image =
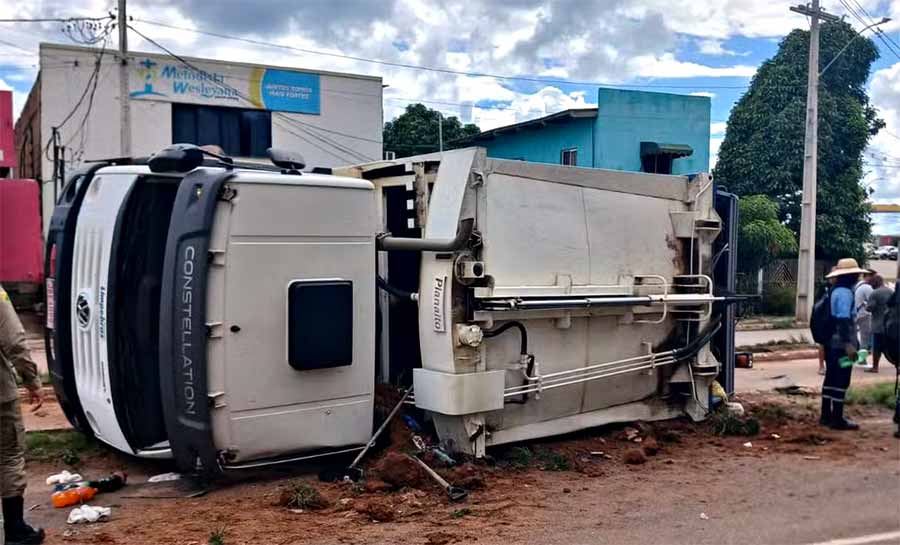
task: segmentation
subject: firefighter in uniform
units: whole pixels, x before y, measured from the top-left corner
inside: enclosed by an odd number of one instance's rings
[[[43,402],[43,394],[37,367],[25,344],[25,331],[6,293],[0,285],[0,495],[2,499],[2,511],[3,533],[0,537],[0,545],[26,545],[43,543],[44,530],[31,528],[24,520],[24,493],[26,486],[24,449],[24,429],[14,371],[18,371],[35,411]]]

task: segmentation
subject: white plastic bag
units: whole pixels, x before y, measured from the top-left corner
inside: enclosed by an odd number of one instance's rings
[[[86,504],[75,508],[70,512],[67,521],[68,524],[88,523],[93,523],[102,520],[108,519],[111,514],[111,508],[98,506],[93,506]]]
[[[49,476],[46,480],[46,484],[51,486],[58,484],[67,484],[75,482],[79,482],[83,480],[82,476],[77,473],[71,473],[64,469],[62,472]]]

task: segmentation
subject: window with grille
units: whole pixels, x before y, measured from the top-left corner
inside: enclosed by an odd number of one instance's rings
[[[577,148],[569,148],[561,151],[561,158],[560,162],[562,165],[573,166],[577,166]]]

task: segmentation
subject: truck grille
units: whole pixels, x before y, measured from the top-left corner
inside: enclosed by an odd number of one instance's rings
[[[105,301],[105,287],[101,287],[101,280],[103,232],[99,229],[85,229],[75,241],[74,258],[73,290],[75,297],[75,306],[71,309],[73,326],[74,363],[77,385],[80,395],[106,400],[108,397],[105,365],[101,357],[101,342],[105,342],[105,326],[102,322],[105,313],[101,308]]]

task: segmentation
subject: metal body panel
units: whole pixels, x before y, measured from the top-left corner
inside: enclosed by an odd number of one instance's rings
[[[226,185],[236,195],[227,202],[220,202],[214,218],[210,248],[214,255],[208,278],[207,320],[212,329],[207,351],[212,432],[217,449],[226,453],[228,464],[366,443],[371,432],[375,365],[375,206],[371,183],[334,177],[324,178],[287,176],[273,177],[254,175],[238,175]],[[351,366],[298,371],[289,365],[287,350],[287,289],[293,281],[352,281],[354,310]]]
[[[424,371],[415,373],[416,404],[434,411],[438,432],[478,455],[485,446],[561,433],[597,423],[684,414],[703,415],[709,384],[719,366],[704,347],[679,361],[649,355],[685,346],[709,322],[714,296],[708,275],[712,243],[721,222],[715,211],[709,176],[670,176],[565,167],[485,158],[481,149],[443,153],[432,192],[424,238],[451,238],[462,219],[475,217],[476,243],[454,255],[423,253],[419,291],[419,335]],[[432,392],[454,388],[458,377],[503,371],[507,402],[501,409],[476,411],[464,396],[452,408],[425,398]],[[516,332],[486,338],[475,347],[456,339],[456,327],[475,323],[487,330],[513,318],[523,323],[528,333],[528,351],[535,361],[532,393],[526,400],[512,393],[526,381]],[[485,279],[473,281],[457,279],[454,262],[461,254],[483,263]],[[540,377],[609,365],[611,372],[585,371],[547,391],[540,391]],[[688,396],[672,395],[675,389],[686,389]],[[425,158],[405,158],[412,164]]]

